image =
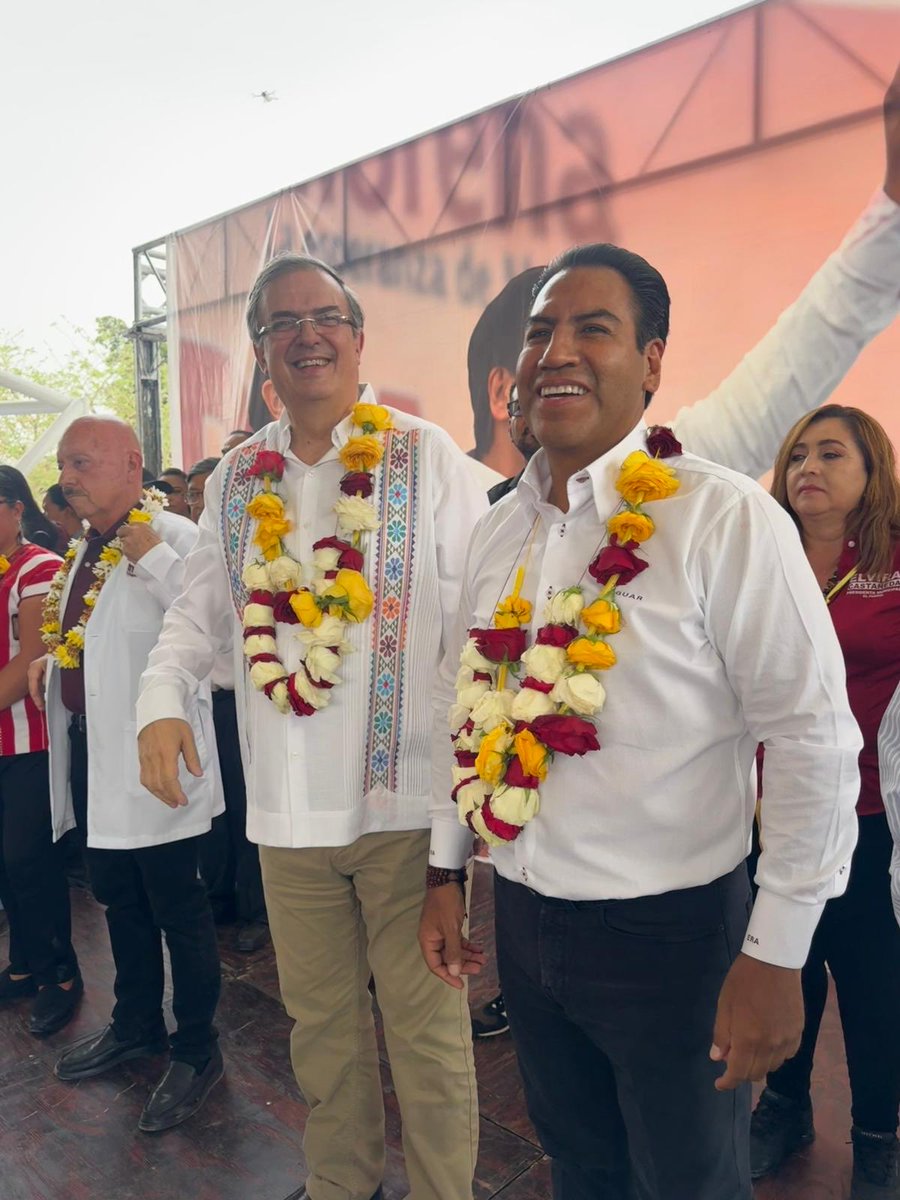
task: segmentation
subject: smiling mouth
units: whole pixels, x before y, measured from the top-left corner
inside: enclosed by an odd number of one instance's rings
[[[562,385],[547,385],[538,389],[539,396],[543,399],[550,399],[568,396],[581,396],[587,394],[588,389],[578,385],[564,384]]]
[[[322,357],[314,357],[299,360],[291,364],[295,369],[302,370],[309,368],[329,366],[330,360]]]

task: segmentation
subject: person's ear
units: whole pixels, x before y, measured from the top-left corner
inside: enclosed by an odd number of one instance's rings
[[[507,406],[515,379],[513,373],[501,366],[494,366],[488,374],[488,396],[491,415],[495,422],[505,422],[508,416]]]

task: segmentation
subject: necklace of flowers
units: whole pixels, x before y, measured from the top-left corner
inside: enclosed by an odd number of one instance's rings
[[[648,431],[647,450],[630,453],[621,466],[615,486],[623,500],[606,525],[608,540],[586,569],[602,590],[588,605],[581,583],[554,593],[545,607],[542,623],[529,649],[526,628],[532,620],[532,604],[520,596],[526,565],[518,566],[512,591],[496,605],[491,629],[472,629],[461,656],[456,701],[450,712],[451,739],[454,747],[453,794],[460,822],[495,847],[514,841],[540,808],[539,790],[555,754],[581,755],[601,749],[592,717],[604,707],[605,691],[599,675],[616,664],[616,653],[609,640],[623,628],[615,591],[651,565],[635,551],[655,534],[655,523],[642,506],[671,497],[681,485],[674,471],[658,460],[682,453],[680,445],[671,430],[656,425]],[[507,686],[507,676],[526,671],[516,690]]]
[[[249,475],[262,479],[262,488],[246,506],[246,513],[257,522],[253,540],[262,555],[244,567],[242,577],[249,594],[243,613],[243,648],[253,686],[264,693],[282,713],[309,716],[330,703],[330,690],[342,680],[337,672],[343,656],[354,648],[344,637],[344,624],[365,622],[373,608],[374,598],[363,573],[364,555],[360,548],[361,534],[376,530],[381,523],[370,498],[374,490],[374,471],[384,457],[386,432],[393,428],[389,411],[380,405],[357,403],[351,413],[351,424],[361,432],[349,439],[338,454],[347,471],[340,481],[340,496],[333,506],[337,519],[337,535],[315,541],[309,569],[285,550],[282,538],[292,527],[285,515],[284,500],[275,487],[283,479],[285,457],[274,451],[259,449]],[[297,635],[306,652],[298,670],[290,673],[278,655],[275,633],[277,623],[302,626]]]
[[[80,666],[86,627],[102,589],[123,557],[121,538],[116,537],[104,546],[93,569],[94,581],[82,597],[83,610],[78,622],[63,635],[62,628],[61,599],[82,538],[74,538],[70,541],[61,566],[51,582],[42,610],[43,623],[41,627],[42,641],[59,666],[64,669],[73,669]],[[143,491],[138,505],[130,510],[126,519],[127,524],[150,523],[168,504],[167,498],[159,489],[149,488]]]

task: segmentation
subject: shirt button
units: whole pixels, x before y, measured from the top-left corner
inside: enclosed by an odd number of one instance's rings
[[[561,538],[565,537],[566,531],[566,523],[563,523],[559,528],[559,535]]]

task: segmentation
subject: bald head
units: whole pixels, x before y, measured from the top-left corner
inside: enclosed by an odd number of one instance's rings
[[[57,452],[61,487],[66,498],[79,518],[86,519],[101,533],[107,532],[138,502],[142,486],[142,457],[136,433],[127,423],[115,417],[93,415],[78,419],[67,429],[60,441]]]

